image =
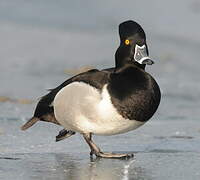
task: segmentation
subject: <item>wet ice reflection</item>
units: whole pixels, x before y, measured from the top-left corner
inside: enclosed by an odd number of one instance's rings
[[[134,164],[135,160],[134,159],[126,160],[99,159],[95,159],[92,161],[86,158],[82,159],[80,154],[76,156],[71,156],[67,154],[26,154],[22,155],[15,155],[15,158],[18,158],[18,160],[12,160],[5,159],[7,162],[7,166],[16,171],[18,176],[16,178],[16,174],[10,174],[10,172],[4,173],[5,176],[10,175],[10,178],[21,179],[31,179],[29,180],[38,179],[42,179],[55,180],[53,179],[62,180],[118,180],[118,179],[122,180],[137,179],[137,180],[144,179],[151,179],[146,176],[145,170],[139,167]]]
[[[101,159],[94,159],[93,161],[77,160],[73,160],[73,158],[68,156],[64,154],[56,154],[55,156],[56,160],[59,164],[59,168],[61,172],[64,172],[62,176],[66,179],[70,179],[75,180],[75,179],[86,180],[107,180],[116,179],[129,180],[129,174],[132,180],[135,176],[135,178],[140,179],[139,176],[145,174],[142,169],[138,167],[134,167],[134,159],[126,160],[121,160]]]

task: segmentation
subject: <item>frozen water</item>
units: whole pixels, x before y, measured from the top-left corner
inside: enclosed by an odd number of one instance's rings
[[[190,179],[197,180],[200,176],[199,172],[200,152],[199,123],[196,121],[177,120],[169,122],[165,121],[153,121],[148,123],[136,131],[121,135],[107,137],[95,137],[95,141],[106,151],[123,152],[134,152],[135,156],[133,159],[125,160],[95,159],[91,161],[89,157],[89,149],[81,136],[75,135],[68,139],[55,143],[55,136],[61,128],[46,123],[39,123],[34,127],[26,132],[20,132],[19,128],[21,121],[13,120],[2,120],[0,140],[1,144],[0,151],[0,179],[32,179],[82,179],[117,179],[127,180],[130,179],[161,179],[165,180],[172,179]]]
[[[124,1],[114,0],[93,2],[88,0],[66,1],[27,1],[19,0],[13,1],[1,0],[0,7],[0,96],[6,96],[12,98],[23,98],[34,100],[34,104],[21,104],[9,102],[0,103],[0,179],[4,180],[53,179],[120,179],[124,180],[131,179],[174,179],[193,180],[200,179],[199,169],[200,165],[200,132],[199,111],[200,103],[199,98],[200,90],[199,75],[200,63],[199,59],[200,35],[200,26],[199,22],[200,16],[200,4],[197,0],[151,1],[127,0],[125,4]],[[135,152],[135,158],[127,161],[99,159],[90,162],[88,147],[80,135],[76,135],[66,140],[56,143],[54,138],[62,128],[51,124],[43,123],[38,123],[32,128],[25,132],[20,131],[19,127],[31,116],[38,98],[45,94],[47,89],[55,87],[70,76],[63,73],[65,69],[75,68],[88,65],[104,68],[114,66],[114,54],[119,42],[117,27],[119,23],[129,18],[138,21],[144,28],[147,34],[150,56],[155,60],[155,64],[147,69],[156,79],[161,88],[162,94],[162,100],[158,111],[155,115],[147,124],[135,131],[126,134],[108,137],[95,137],[95,141],[106,151],[112,151]]]

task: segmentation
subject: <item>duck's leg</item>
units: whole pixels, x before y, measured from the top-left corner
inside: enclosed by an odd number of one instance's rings
[[[92,134],[90,133],[86,134],[83,134],[83,136],[89,146],[91,150],[90,155],[91,157],[94,153],[97,157],[108,158],[123,158],[127,159],[125,158],[130,158],[134,156],[133,154],[124,154],[108,153],[103,153],[100,149],[92,140]]]

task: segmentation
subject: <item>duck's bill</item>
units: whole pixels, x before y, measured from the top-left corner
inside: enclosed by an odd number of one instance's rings
[[[146,58],[142,60],[142,64],[149,65],[155,64],[153,63],[155,62],[147,57]]]
[[[147,49],[146,45],[140,46],[136,44],[135,49],[134,60],[140,64],[150,65],[154,64],[154,61],[150,59],[149,55],[148,57]]]

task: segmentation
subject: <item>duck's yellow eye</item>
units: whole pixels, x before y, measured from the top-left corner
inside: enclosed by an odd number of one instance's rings
[[[131,44],[130,43],[130,42],[127,38],[125,41],[126,46],[127,45]]]

